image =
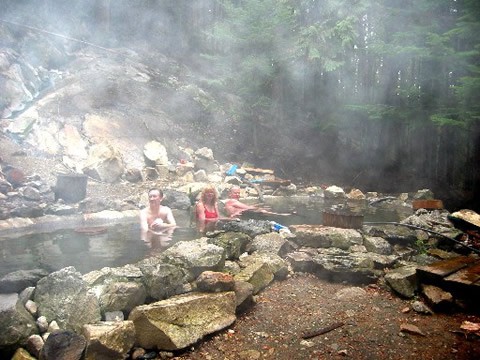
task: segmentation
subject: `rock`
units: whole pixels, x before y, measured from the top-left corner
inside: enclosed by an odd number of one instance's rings
[[[339,300],[342,301],[348,301],[357,300],[367,295],[367,292],[363,289],[359,287],[347,287],[335,293],[334,297]]]
[[[105,316],[104,314],[105,320],[106,322],[125,321],[124,315],[122,311],[112,311],[110,312],[105,312]]]
[[[419,301],[414,301],[412,304],[412,309],[417,312],[420,313],[430,315],[434,314],[433,313],[433,311],[426,305],[423,302]]]
[[[288,254],[285,259],[290,263],[293,271],[298,272],[302,272],[311,273],[315,274],[320,272],[322,268],[318,263],[313,260],[313,254],[306,251],[299,251]]]
[[[30,355],[30,353],[26,350],[22,348],[18,348],[15,352],[15,353],[11,359],[12,360],[35,360],[36,358]]]
[[[434,199],[434,195],[432,191],[429,189],[420,189],[414,194],[413,198],[416,200],[429,200]]]
[[[49,325],[46,317],[44,316],[39,316],[36,321],[36,323],[38,327],[40,333],[42,334],[48,331],[49,331]]]
[[[232,291],[235,283],[232,275],[226,273],[210,271],[203,271],[200,275],[196,280],[196,284],[199,291],[211,292],[215,292]]]
[[[135,307],[144,303],[147,297],[147,293],[144,285],[137,282],[124,282],[118,281],[109,283],[102,288],[101,293],[98,297],[102,312],[107,312],[120,311],[128,313]]]
[[[94,324],[87,324],[84,326],[83,333],[87,341],[87,346],[85,354],[85,360],[93,360],[105,358],[122,360],[128,358],[128,354],[135,342],[135,328],[132,321],[118,321],[114,322],[101,322]]]
[[[447,311],[451,310],[454,306],[454,300],[452,294],[449,292],[445,291],[438,287],[431,285],[422,285],[422,291],[427,301],[432,307],[436,311]]]
[[[268,253],[275,254],[283,257],[293,249],[293,246],[283,237],[277,233],[273,232],[271,233],[256,235],[252,241],[251,248],[251,252]]]
[[[324,197],[327,199],[341,199],[346,197],[346,195],[343,189],[337,186],[330,186],[324,190]]]
[[[86,340],[84,336],[75,334],[75,332],[63,330],[59,330],[51,333],[48,337],[41,351],[40,358],[43,360],[54,360],[59,359],[80,360],[85,349],[86,345]]]
[[[62,329],[80,332],[84,324],[95,322],[101,320],[100,311],[100,307],[97,299],[93,293],[88,290],[87,285],[83,280],[80,273],[76,271],[74,267],[68,267],[54,272],[38,281],[33,300],[37,303],[40,315],[52,320],[56,320]]]
[[[448,218],[450,220],[457,226],[462,229],[480,229],[480,215],[472,210],[464,209],[455,212],[449,215]]]
[[[347,194],[347,198],[355,200],[365,200],[366,198],[366,197],[361,190],[354,188]]]
[[[385,274],[385,279],[389,286],[399,294],[404,297],[408,298],[412,298],[415,294],[417,290],[418,284],[417,286],[416,270],[416,266],[405,266],[391,270]]]
[[[426,334],[422,331],[415,325],[406,323],[401,323],[400,326],[400,330],[401,332],[405,332],[417,335],[426,336]]]
[[[44,341],[40,335],[35,334],[31,336],[30,336],[27,341],[26,347],[29,353],[38,359],[40,355],[42,349],[44,345]]]
[[[48,326],[47,333],[52,333],[58,330],[60,330],[58,323],[54,320],[50,322]]]
[[[200,169],[200,170],[194,172],[194,180],[197,182],[208,182],[208,177],[206,172],[204,169]]]
[[[368,251],[373,252],[379,254],[388,255],[392,254],[392,248],[391,244],[387,241],[380,237],[365,236],[363,244],[367,250]]]
[[[36,316],[38,309],[36,303],[31,300],[27,300],[26,304],[25,302],[25,307],[29,313],[33,315],[34,316]]]
[[[128,318],[135,324],[137,344],[146,349],[156,348],[166,350],[176,350],[183,349],[195,343],[204,336],[225,328],[235,321],[236,298],[234,292],[224,292],[220,293],[193,293],[177,296],[151,304],[136,307]]]
[[[16,347],[24,345],[29,337],[37,332],[35,321],[31,314],[27,312],[23,304],[19,300],[19,296],[16,294],[0,294],[0,329],[3,329],[0,333],[0,349],[11,347]]]
[[[194,154],[196,157],[201,158],[208,160],[214,160],[213,152],[210,148],[204,147],[195,151]]]
[[[234,277],[236,281],[246,281],[253,285],[253,294],[255,295],[271,283],[275,277],[285,277],[288,272],[286,262],[277,255],[269,254],[252,254],[241,259],[240,263],[241,271],[237,274]]]
[[[48,271],[41,269],[34,269],[30,270],[19,270],[8,274],[4,276],[0,279],[0,293],[10,293],[12,292],[19,293],[26,288],[31,286],[35,286],[40,279],[48,275]]]
[[[125,170],[123,160],[119,152],[110,145],[105,143],[100,144],[96,144],[91,147],[89,151],[89,155],[86,164],[82,170],[86,174],[93,178],[104,182],[111,183],[115,182],[121,177]]]
[[[225,252],[226,259],[233,260],[238,260],[241,254],[245,252],[251,240],[250,236],[244,233],[236,232],[225,232],[216,235],[216,236],[208,239],[207,242],[223,248]]]
[[[252,307],[254,305],[253,292],[254,288],[253,285],[245,281],[241,281],[237,280],[234,285],[234,289],[236,297],[236,314],[241,313]]]
[[[207,238],[198,239],[189,241],[182,241],[175,244],[166,250],[163,254],[166,257],[173,258],[184,264],[187,269],[196,277],[204,271],[209,270],[215,271],[223,269],[225,262],[225,253],[224,249],[208,242]]]
[[[143,152],[146,159],[147,165],[148,166],[164,165],[168,165],[168,158],[167,151],[164,145],[156,141],[150,141],[144,145]]]

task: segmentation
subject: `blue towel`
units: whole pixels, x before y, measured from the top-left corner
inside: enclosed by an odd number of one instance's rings
[[[226,175],[231,176],[233,176],[235,173],[238,167],[237,165],[232,165],[228,171],[226,171]]]

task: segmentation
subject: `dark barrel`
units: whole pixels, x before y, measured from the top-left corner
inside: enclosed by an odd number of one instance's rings
[[[67,203],[75,203],[83,200],[86,196],[87,181],[88,179],[87,175],[81,174],[58,174],[55,189],[55,200],[62,199]]]

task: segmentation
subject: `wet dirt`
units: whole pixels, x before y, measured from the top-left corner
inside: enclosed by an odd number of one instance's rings
[[[463,321],[480,322],[480,316],[461,312],[427,315],[415,312],[411,306],[412,300],[401,299],[379,283],[358,288],[348,284],[331,283],[308,274],[298,274],[286,280],[275,282],[257,296],[257,303],[253,308],[243,315],[229,328],[208,338],[182,354],[175,355],[179,359],[279,359],[355,359],[359,360],[410,359],[478,359],[480,355],[480,336],[464,332],[461,328]],[[306,339],[302,338],[308,333],[328,328],[333,325],[338,327],[326,333]],[[402,329],[402,324],[405,329],[412,328],[419,333],[412,333]]]

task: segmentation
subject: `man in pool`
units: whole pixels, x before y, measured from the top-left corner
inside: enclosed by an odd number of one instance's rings
[[[235,185],[230,188],[229,194],[229,198],[224,202],[224,208],[226,212],[230,218],[235,218],[240,217],[243,213],[254,212],[268,215],[285,216],[291,215],[294,213],[283,213],[273,212],[264,208],[259,207],[254,205],[248,205],[239,201],[241,190],[238,185]]]
[[[244,212],[248,211],[252,211],[264,213],[272,213],[253,205],[248,205],[243,203],[239,200],[241,191],[240,187],[236,185],[231,187],[229,194],[229,198],[225,201],[224,208],[230,218],[241,216],[240,215]]]
[[[163,200],[163,192],[157,188],[153,188],[148,191],[149,206],[141,210],[140,213],[141,239],[151,246],[152,235],[171,235],[173,230],[177,225],[171,209],[169,207],[161,205],[161,201]]]

